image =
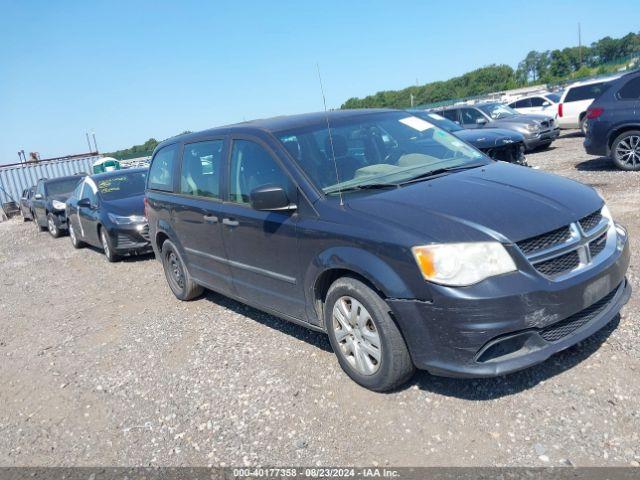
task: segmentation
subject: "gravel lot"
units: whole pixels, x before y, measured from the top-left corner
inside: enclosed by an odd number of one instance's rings
[[[607,161],[585,155],[581,136],[564,135],[548,150],[528,155],[530,164],[591,184],[605,196],[616,219],[629,228],[634,253],[629,277],[636,292],[620,317],[593,337],[534,368],[502,378],[472,381],[437,378],[421,371],[405,389],[389,394],[376,394],[359,387],[342,373],[325,337],[280,320],[213,293],[187,304],[176,300],[166,285],[161,266],[150,255],[109,265],[99,251],[89,249],[73,250],[68,237],[56,240],[17,218],[0,224],[0,465],[58,466],[63,465],[381,465],[441,466],[452,465],[637,465],[640,460],[640,242],[640,173],[617,172]]]

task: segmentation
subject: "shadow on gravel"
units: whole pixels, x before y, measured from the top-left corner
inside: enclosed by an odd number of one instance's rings
[[[576,165],[576,169],[580,171],[619,171],[610,159],[606,157],[598,157],[581,162]]]
[[[263,325],[310,344],[327,352],[333,352],[326,334],[314,331],[304,327],[279,318],[251,307],[218,293],[213,292],[209,290],[205,290],[204,298],[211,302],[244,316]]]
[[[116,263],[121,262],[128,263],[144,261],[153,260],[156,258],[153,252],[136,255],[129,255],[121,257]],[[83,248],[86,250],[91,251],[104,257],[104,253],[102,249],[91,245],[85,245]],[[106,257],[103,261],[107,262]]]
[[[575,138],[582,137],[584,136],[580,130],[571,130],[573,131],[563,132],[561,131],[559,138]]]
[[[467,400],[490,400],[522,392],[534,387],[542,381],[547,380],[572,368],[597,351],[617,327],[620,321],[620,316],[618,315],[598,332],[574,346],[553,356],[543,363],[515,373],[500,377],[484,379],[456,379],[433,376],[423,371],[417,372],[412,381],[408,386],[417,385],[420,389],[451,397],[455,397]]]

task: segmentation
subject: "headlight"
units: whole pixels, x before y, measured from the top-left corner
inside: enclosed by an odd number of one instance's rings
[[[119,216],[112,213],[108,213],[108,216],[111,221],[117,224],[121,224],[121,225],[141,223],[147,221],[146,217],[142,216],[135,215],[127,216]]]
[[[535,132],[539,131],[540,127],[538,124],[528,124],[527,123],[526,128],[529,132]]]
[[[477,283],[489,277],[515,271],[516,269],[515,263],[502,244],[495,242],[479,242],[471,243],[436,244],[412,247],[412,252],[416,262],[425,280],[436,283],[451,286],[465,286]]]
[[[606,204],[602,207],[601,214],[602,216],[608,220],[610,226],[611,225],[615,222],[614,221],[610,211],[607,205]]]
[[[66,206],[64,202],[61,202],[57,200],[53,200],[52,202],[52,206],[55,210],[59,210],[61,211],[65,210]]]

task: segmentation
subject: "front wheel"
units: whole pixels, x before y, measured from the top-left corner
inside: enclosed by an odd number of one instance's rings
[[[56,225],[54,217],[52,213],[47,214],[47,227],[49,232],[51,236],[55,238],[59,238],[61,235],[60,229]]]
[[[632,130],[623,133],[620,135],[613,141],[611,151],[612,160],[617,167],[623,170],[630,171],[640,171],[640,131],[636,130]]]
[[[106,228],[100,228],[100,237],[103,249],[105,256],[109,262],[115,262],[119,260],[119,256],[114,252],[113,246],[105,229]]]
[[[330,342],[342,368],[353,380],[364,387],[374,391],[387,391],[402,385],[413,375],[415,368],[412,362],[405,342],[397,326],[391,317],[389,307],[376,292],[359,280],[347,276],[335,281],[330,288],[325,303],[324,319]]]
[[[191,300],[201,295],[204,291],[203,287],[194,282],[185,266],[182,258],[174,244],[166,239],[162,246],[162,262],[166,278],[170,288],[176,297],[181,300],[186,301]]]
[[[583,136],[586,136],[586,123],[587,119],[585,115],[580,121],[579,124],[579,128]]]

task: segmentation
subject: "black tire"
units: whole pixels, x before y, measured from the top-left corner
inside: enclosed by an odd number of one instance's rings
[[[618,150],[622,143],[625,142],[629,144],[635,139],[640,139],[640,130],[631,130],[624,132],[614,139],[611,148],[611,153],[610,155],[613,162],[617,168],[627,171],[640,171],[640,160],[637,156],[627,162],[622,157],[618,155]],[[640,145],[636,144],[636,155],[640,155]]]
[[[579,122],[579,128],[581,132],[581,133],[584,137],[586,134],[586,119],[587,121],[586,115],[582,117]]]
[[[71,241],[72,245],[75,249],[79,249],[85,247],[85,243],[78,239],[74,228],[71,219],[68,220],[69,228],[69,234]]]
[[[114,252],[113,245],[109,237],[104,228],[99,228],[99,235],[102,246],[106,258],[110,263],[116,262],[121,258]]]
[[[59,238],[62,234],[59,228],[56,226],[54,217],[52,213],[47,214],[47,229],[52,237],[57,238]]]
[[[334,282],[327,293],[324,311],[324,321],[332,347],[342,368],[349,377],[362,386],[371,390],[380,392],[392,390],[404,384],[414,374],[415,369],[405,342],[401,333],[390,314],[390,309],[384,300],[373,290],[361,281],[350,277],[342,277]],[[366,309],[370,316],[380,340],[380,360],[374,373],[366,375],[358,371],[349,361],[343,352],[343,348],[338,342],[334,325],[333,311],[336,303],[344,297],[350,297],[356,300]]]
[[[165,240],[163,244],[161,253],[163,267],[167,281],[171,290],[178,299],[184,301],[188,301],[196,298],[203,294],[204,288],[193,281],[178,250],[171,241]]]

